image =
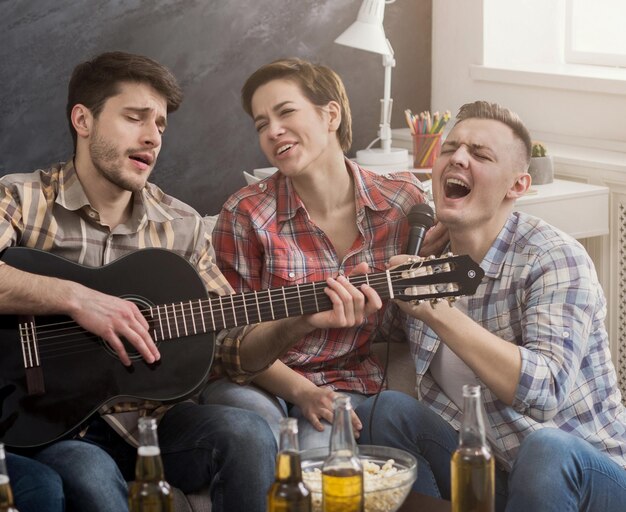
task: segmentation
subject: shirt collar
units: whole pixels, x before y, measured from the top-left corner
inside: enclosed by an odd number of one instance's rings
[[[480,265],[484,269],[486,277],[497,278],[501,275],[503,268],[504,261],[508,251],[511,246],[516,230],[518,221],[518,215],[513,211],[508,217],[504,225]]]
[[[161,223],[170,221],[181,217],[180,213],[162,202],[165,195],[160,188],[148,182],[139,194],[133,192],[133,213],[125,224],[126,230],[135,231],[143,227],[147,221]],[[69,160],[62,167],[59,173],[59,189],[55,202],[67,210],[76,211],[87,206],[95,211],[91,205],[76,171],[73,160]]]
[[[355,193],[357,212],[366,207],[378,211],[382,211],[387,210],[393,207],[381,192],[373,174],[361,172],[362,170],[356,163],[347,158],[344,158],[347,171],[351,173],[355,187]],[[291,180],[278,171],[273,175],[276,180],[277,202],[277,222],[284,222],[292,219],[300,208],[306,212],[306,208],[297,194]]]

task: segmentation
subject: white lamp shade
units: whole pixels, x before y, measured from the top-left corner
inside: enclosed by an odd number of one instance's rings
[[[392,55],[392,51],[387,41],[383,26],[385,0],[363,0],[358,16],[356,21],[343,32],[334,42],[342,45],[384,55]]]

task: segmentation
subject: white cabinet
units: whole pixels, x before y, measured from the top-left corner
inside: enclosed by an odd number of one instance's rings
[[[595,262],[598,274],[606,295],[608,304],[607,325],[613,359],[617,369],[619,385],[626,404],[626,154],[617,152],[587,150],[554,144],[550,146],[555,159],[555,172],[559,177],[607,187],[609,192],[608,203],[608,213],[609,235],[585,240],[584,244]],[[577,218],[583,219],[594,214],[585,208],[574,213]]]

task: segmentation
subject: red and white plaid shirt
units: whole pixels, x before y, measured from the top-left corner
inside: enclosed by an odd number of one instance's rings
[[[328,237],[310,218],[290,179],[278,172],[259,183],[245,187],[231,196],[223,207],[213,233],[217,265],[235,290],[241,292],[286,286],[325,279],[340,274],[349,275],[355,266],[365,261],[373,272],[383,272],[390,257],[405,250],[408,236],[407,213],[414,204],[424,202],[424,195],[419,180],[409,172],[380,175],[363,169],[346,159],[346,167],[354,179],[358,229],[359,235],[341,262]],[[370,351],[370,341],[380,325],[382,310],[358,327],[339,329],[318,329],[301,340],[281,358],[286,365],[300,373],[319,386],[328,385],[335,389],[370,394],[377,392],[382,379],[381,367]]]

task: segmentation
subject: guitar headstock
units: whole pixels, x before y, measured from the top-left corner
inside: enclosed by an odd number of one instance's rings
[[[454,255],[450,253],[442,257],[416,258],[411,258],[408,262],[390,269],[393,292],[393,298],[405,301],[416,302],[429,300],[433,305],[441,299],[447,299],[450,304],[459,296],[474,294],[484,275],[484,270],[467,255]]]

